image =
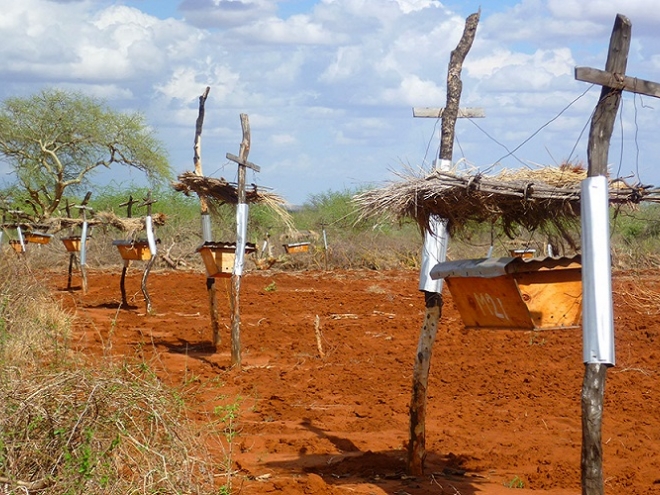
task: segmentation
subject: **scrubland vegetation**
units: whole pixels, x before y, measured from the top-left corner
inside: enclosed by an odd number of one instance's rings
[[[4,242],[0,264],[0,489],[3,493],[108,494],[145,493],[232,493],[228,444],[234,437],[235,408],[231,403],[209,415],[205,424],[189,419],[186,405],[195,398],[196,388],[188,382],[170,388],[157,379],[149,362],[128,360],[91,363],[72,352],[68,344],[73,315],[67,314],[38,280],[43,269],[63,270],[69,258],[57,238],[48,245],[30,245],[27,255],[18,257]],[[260,249],[249,261],[248,270],[264,269],[257,260],[271,258],[270,270],[418,269],[422,236],[413,222],[393,223],[385,217],[359,221],[350,201],[353,190],[313,195],[304,206],[291,212],[297,231],[290,231],[280,217],[262,206],[250,208],[249,239]],[[156,229],[162,255],[154,269],[204,270],[195,249],[201,243],[198,200],[166,189],[154,190],[154,212],[165,214],[166,223]],[[612,212],[612,248],[614,269],[657,269],[660,228],[657,207]],[[505,256],[512,247],[532,247],[542,254],[551,242],[555,255],[573,255],[580,241],[578,226],[570,227],[571,240],[557,234],[521,232],[516,241],[503,237],[496,226],[478,226],[451,242],[450,255],[453,259],[485,256],[493,242],[495,256]],[[89,269],[116,269],[122,262],[110,241],[124,234],[99,225],[93,229],[88,258]],[[131,194],[136,198],[146,197],[147,189],[129,191],[107,188],[93,196],[90,206],[95,210],[126,214],[119,206]],[[213,212],[214,237],[221,242],[234,240],[234,209],[224,205]],[[309,240],[311,252],[287,256],[282,244]],[[264,240],[269,239],[271,250],[262,250]],[[222,383],[216,383],[217,393],[222,396]],[[138,209],[133,216],[142,216],[145,212]]]

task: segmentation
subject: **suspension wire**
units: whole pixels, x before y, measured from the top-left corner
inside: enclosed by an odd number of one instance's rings
[[[438,124],[442,118],[438,117],[435,121],[433,129],[433,131],[427,145],[422,163],[426,162],[431,145],[431,144],[435,138],[435,135]]]
[[[589,91],[596,85],[592,83],[588,88],[570,102],[555,116],[540,127],[521,143],[517,147],[512,150],[489,134],[475,122],[471,119],[467,119],[490,139],[497,144],[506,150],[507,154],[494,163],[497,163],[510,156],[514,158],[523,165],[527,167],[528,165],[518,158],[514,153],[518,150],[544,129],[566,112],[567,110],[581,99],[586,96]],[[576,141],[567,160],[569,162],[578,145],[580,140],[593,116],[595,109],[587,120]],[[528,249],[535,234],[535,229],[529,231],[529,238],[522,244]]]
[[[638,116],[637,99],[637,95],[633,93],[634,118],[635,129],[634,138],[635,147],[636,151],[635,164],[636,176],[639,183],[641,184],[641,177],[639,171],[639,165],[640,149],[638,137],[639,137],[639,127]],[[641,95],[640,98],[641,101]]]
[[[556,120],[572,106],[578,101],[586,95],[592,88],[595,84],[592,84],[581,94],[573,100],[567,105],[555,116],[540,127],[535,131],[527,138],[511,151],[506,155],[497,160],[496,163],[501,161],[509,156],[514,156],[514,153],[521,148],[533,138],[542,130]]]
[[[621,108],[619,112],[619,118],[620,138],[621,142],[619,156],[619,162],[616,174],[616,177],[619,177],[621,174],[621,170],[623,165],[624,145],[624,124],[623,120],[624,106],[624,99],[622,96],[621,101]]]

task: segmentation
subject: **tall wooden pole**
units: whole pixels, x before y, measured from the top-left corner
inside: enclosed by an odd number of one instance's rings
[[[582,446],[581,455],[582,489],[583,495],[603,495],[604,489],[602,466],[602,420],[605,383],[608,364],[590,361],[585,362],[585,371],[581,398],[582,416]],[[604,85],[592,119],[588,145],[588,177],[606,176],[610,141],[622,91]],[[613,74],[625,75],[631,38],[631,23],[625,16],[617,15],[613,30],[605,70]],[[591,297],[587,292],[592,284],[584,283],[584,299]],[[610,266],[602,266],[602,270],[610,270]],[[586,327],[585,332],[591,331]],[[582,255],[589,256],[589,252]],[[585,327],[589,324],[585,320]]]
[[[193,148],[194,152],[193,158],[195,171],[196,175],[203,176],[201,152],[201,139],[205,114],[205,104],[211,88],[207,86],[202,94],[199,98],[198,116],[196,122],[194,144]],[[206,284],[208,297],[212,331],[212,345],[216,348],[220,345],[221,341],[220,329],[218,313],[217,294],[216,286],[214,277],[207,276]],[[202,243],[212,242],[211,219],[207,198],[200,196]]]
[[[433,345],[435,340],[443,302],[441,293],[424,291],[425,305],[425,317],[419,340],[413,372],[413,386],[410,410],[410,438],[408,446],[408,472],[413,475],[422,475],[426,456],[425,441],[425,423],[428,379]],[[464,31],[457,47],[451,54],[448,71],[447,82],[447,104],[442,114],[442,131],[440,152],[439,157],[442,162],[452,160],[455,125],[459,110],[459,105],[462,88],[460,77],[463,62],[472,45],[475,35],[480,16],[480,11],[469,16],[466,20]]]
[[[231,321],[231,361],[233,366],[239,369],[241,368],[240,316],[240,297],[241,275],[235,271],[231,277],[232,282]],[[246,193],[245,189],[246,171],[246,164],[250,149],[250,130],[248,116],[247,114],[240,114],[240,117],[243,136],[239,151],[237,205],[246,204]],[[237,241],[237,249],[244,249],[244,246],[239,246]]]

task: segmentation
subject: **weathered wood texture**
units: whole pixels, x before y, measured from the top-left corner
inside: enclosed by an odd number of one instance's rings
[[[443,118],[445,108],[430,107],[413,107],[413,117],[422,118]],[[485,112],[483,108],[459,108],[457,112],[457,118],[485,118]]]
[[[660,84],[653,82],[618,74],[613,74],[609,72],[593,68],[579,67],[575,67],[575,79],[581,81],[587,82],[622,91],[626,91],[651,96],[660,97]]]
[[[413,384],[410,411],[410,433],[407,468],[410,474],[417,475],[423,475],[425,454],[425,424],[427,396],[427,386],[433,345],[435,341],[438,323],[441,315],[442,301],[442,295],[424,291],[426,308],[424,323],[420,333],[417,357],[414,364],[413,375]],[[456,119],[458,114],[462,84],[460,80],[460,75],[463,61],[473,42],[480,15],[480,11],[467,17],[464,31],[456,49],[452,52],[448,70],[447,103],[443,112],[441,131],[440,159],[452,161],[453,145]]]
[[[462,92],[462,82],[460,78],[463,62],[473,43],[480,17],[480,11],[472,14],[467,18],[463,34],[456,48],[452,51],[449,64],[447,80],[447,102],[443,112],[440,154],[439,159],[452,161],[455,133],[455,125],[458,114],[461,94]]]
[[[582,436],[581,463],[582,495],[604,495],[604,487],[602,464],[602,417],[606,371],[606,366],[599,363],[585,363],[585,370],[581,401],[583,431]],[[610,141],[621,97],[621,89],[604,86],[601,91],[600,97],[592,118],[588,144],[588,177],[606,175]],[[625,73],[631,38],[631,23],[626,17],[619,14],[616,18],[610,40],[606,69],[616,79],[621,78]]]
[[[410,406],[410,440],[408,446],[408,473],[415,476],[423,475],[426,454],[425,443],[425,427],[427,392],[431,355],[436,336],[443,303],[441,294],[426,293],[426,307],[424,323],[420,335],[413,372],[413,385],[412,398]]]
[[[601,90],[600,98],[593,115],[589,136],[588,149],[588,176],[606,175],[610,141],[621,97],[621,90],[605,86]],[[625,73],[631,38],[631,23],[625,16],[617,15],[611,37],[608,55],[606,63],[606,71],[612,74],[623,76]]]
[[[582,495],[604,495],[604,489],[602,465],[602,425],[603,401],[606,378],[607,366],[599,363],[586,363],[581,397],[582,417],[582,442],[581,461]]]
[[[205,103],[208,97],[211,88],[207,86],[204,92],[199,98],[198,116],[196,122],[194,142],[193,149],[194,153],[193,158],[195,173],[200,176],[203,176],[201,153],[201,139],[205,114]],[[208,214],[208,204],[206,199],[200,196],[200,205],[202,214]]]
[[[236,273],[232,274],[231,313],[231,358],[232,366],[238,369],[241,369],[240,312],[240,296],[241,276]],[[247,114],[240,114],[241,125],[243,137],[240,146],[238,160],[238,189],[237,193],[238,204],[246,204],[246,198],[245,185],[247,160],[250,149],[250,128]]]

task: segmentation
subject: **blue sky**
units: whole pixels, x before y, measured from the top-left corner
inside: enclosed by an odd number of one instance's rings
[[[438,151],[438,121],[412,118],[412,106],[444,106],[447,62],[461,35],[466,17],[481,7],[481,19],[474,44],[464,64],[462,106],[485,108],[486,119],[458,121],[454,160],[458,167],[493,171],[524,166],[553,165],[567,159],[586,161],[586,130],[600,90],[573,79],[574,66],[604,67],[609,39],[616,12],[629,16],[634,29],[627,74],[660,82],[660,11],[655,0],[504,0],[498,1],[366,0],[4,0],[0,28],[0,98],[29,95],[47,86],[79,91],[101,98],[116,110],[141,111],[166,145],[175,172],[192,169],[192,151],[198,96],[210,85],[202,147],[204,174],[234,180],[236,167],[225,159],[226,152],[237,154],[241,136],[239,113],[249,114],[252,134],[251,161],[261,166],[261,173],[248,173],[248,181],[273,188],[294,205],[322,192],[378,186],[408,167],[427,169]],[[614,133],[610,158],[612,174],[660,186],[660,169],[654,162],[660,151],[657,135],[660,101],[626,94]],[[142,180],[139,173],[116,168],[111,178],[121,184]],[[0,162],[0,175],[9,181],[8,167]]]

